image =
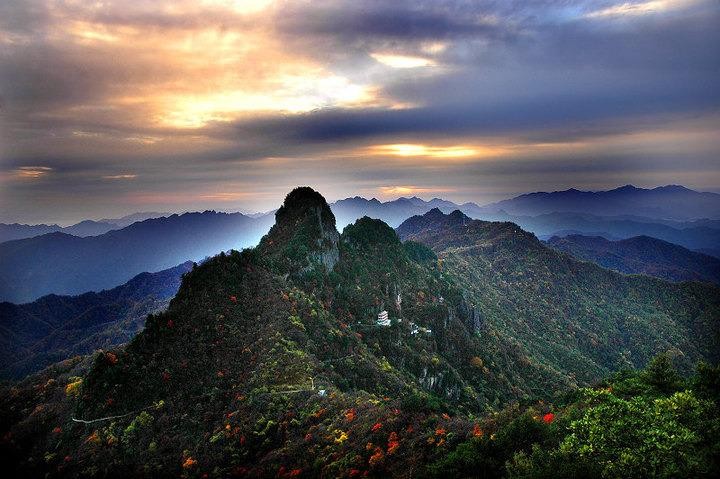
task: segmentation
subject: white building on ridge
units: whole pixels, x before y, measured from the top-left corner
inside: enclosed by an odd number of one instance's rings
[[[385,326],[390,326],[390,320],[388,316],[388,313],[385,309],[378,314],[377,323],[378,325]]]

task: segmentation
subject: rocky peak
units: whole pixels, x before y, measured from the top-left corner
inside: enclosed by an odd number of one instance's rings
[[[282,206],[276,211],[276,225],[281,226],[288,223],[293,224],[309,215],[316,217],[329,228],[335,228],[335,218],[330,208],[325,199],[320,193],[309,187],[297,187],[290,192],[286,197]]]
[[[297,187],[287,195],[281,208],[277,210],[275,224],[261,241],[259,249],[270,258],[272,263],[283,273],[307,271],[319,263],[329,270],[333,268],[339,257],[338,246],[339,235],[336,229],[335,217],[325,199],[321,194],[309,187]]]

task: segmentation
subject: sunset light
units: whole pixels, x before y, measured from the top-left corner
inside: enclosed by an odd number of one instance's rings
[[[436,64],[432,60],[420,57],[389,54],[374,53],[370,55],[376,60],[381,63],[394,68],[413,68],[433,66]]]
[[[440,158],[462,158],[488,156],[495,155],[503,151],[501,148],[495,148],[475,146],[439,146],[419,144],[389,144],[385,145],[377,145],[370,148],[371,154],[405,157],[417,157]]]
[[[720,0],[0,0],[0,452],[6,477],[58,479],[161,478],[345,479],[706,478],[720,465],[720,399],[720,341]]]

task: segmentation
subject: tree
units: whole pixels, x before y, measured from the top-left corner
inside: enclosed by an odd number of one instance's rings
[[[669,355],[666,353],[657,356],[652,359],[644,371],[645,380],[649,385],[653,387],[662,394],[671,394],[676,391],[682,389],[684,381],[675,368]]]

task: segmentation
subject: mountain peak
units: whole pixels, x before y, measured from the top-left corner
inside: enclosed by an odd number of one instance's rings
[[[640,188],[634,187],[636,186],[629,184],[627,184],[623,186],[609,191],[620,192],[635,192],[640,190]]]
[[[458,209],[457,209],[448,214],[443,213],[437,206],[423,215],[420,216],[426,220],[436,222],[441,221],[450,225],[454,225],[472,221],[473,220]]]
[[[472,219],[466,215],[461,211],[461,210],[457,209],[453,211],[448,215],[448,217],[454,225],[455,224],[472,221]]]
[[[378,219],[373,219],[367,216],[359,219],[353,224],[348,225],[343,232],[343,242],[364,246],[384,244],[387,245],[392,244],[399,245],[400,241],[395,231],[383,221]]]
[[[430,220],[435,220],[444,218],[446,215],[437,207],[433,208],[423,215],[420,215],[423,217]]]
[[[654,191],[675,192],[694,192],[694,190],[692,190],[684,186],[672,184],[673,185],[670,185],[660,186],[653,189]]]
[[[284,273],[305,271],[320,263],[330,271],[339,258],[338,247],[339,234],[336,229],[335,217],[325,199],[320,193],[309,187],[297,187],[286,196],[283,204],[277,211],[275,224],[261,241],[259,248],[271,258],[271,263]]]
[[[291,216],[296,212],[303,212],[315,208],[324,209],[332,215],[330,208],[325,199],[321,194],[310,187],[298,187],[294,189],[286,196],[282,206],[276,213],[276,217],[277,221],[281,221],[286,217]]]
[[[421,215],[417,215],[407,219],[397,228],[397,232],[401,239],[406,239],[411,235],[427,230],[436,231],[446,231],[451,228],[478,223],[478,221],[473,220],[459,210],[455,210],[449,214],[444,214],[440,209],[436,207]]]

